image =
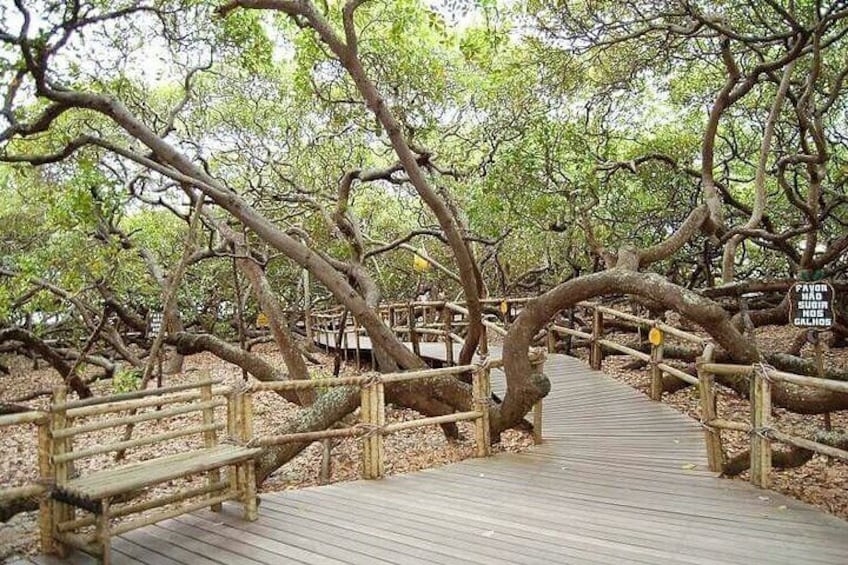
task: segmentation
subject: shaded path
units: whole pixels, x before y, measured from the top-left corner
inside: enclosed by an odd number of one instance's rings
[[[848,564],[848,524],[805,504],[742,482],[722,479],[707,471],[701,428],[696,422],[568,356],[551,355],[545,368],[554,386],[544,405],[544,444],[522,454],[503,454],[375,481],[360,481],[263,495],[258,523],[242,522],[240,508],[230,504],[220,515],[205,511],[129,533],[114,543],[116,562],[224,564],[283,563],[478,563],[658,563],[705,564],[727,563]],[[421,343],[423,355],[444,357],[444,345]],[[503,390],[503,375],[493,372],[494,391]]]

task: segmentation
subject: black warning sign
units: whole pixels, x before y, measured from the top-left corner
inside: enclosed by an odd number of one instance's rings
[[[796,282],[791,289],[789,297],[791,306],[790,315],[790,321],[795,327],[826,329],[830,328],[834,322],[834,301],[835,295],[833,287],[827,283],[819,282]]]

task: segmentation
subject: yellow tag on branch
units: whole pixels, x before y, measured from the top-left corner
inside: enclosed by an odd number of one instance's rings
[[[509,305],[506,300],[503,300],[500,304],[500,310],[503,315],[507,314],[509,310]]]
[[[257,317],[256,322],[256,326],[259,327],[268,327],[269,325],[269,320],[267,316],[264,312],[260,312]]]
[[[648,337],[649,341],[652,345],[657,346],[662,345],[664,340],[664,335],[662,331],[658,328],[654,327],[649,332]]]

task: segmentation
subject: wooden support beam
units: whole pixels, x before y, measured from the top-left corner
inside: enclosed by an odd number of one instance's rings
[[[556,347],[557,343],[556,334],[553,328],[553,323],[549,324],[548,323],[546,337],[547,351],[551,354],[556,353]]]
[[[604,330],[603,329],[604,315],[597,307],[593,312],[593,322],[590,353],[590,365],[593,370],[601,370],[603,358],[603,350],[601,341],[603,337]]]
[[[705,426],[717,419],[717,398],[715,388],[715,378],[713,374],[703,369],[703,365],[712,361],[714,349],[711,345],[705,349],[703,356],[699,357],[696,363],[697,367],[701,418],[701,423],[705,425],[704,434],[709,470],[716,472],[722,472],[725,464],[725,457],[720,428]]]
[[[533,423],[533,432],[534,444],[537,445],[543,443],[543,435],[542,431],[543,419],[543,402],[541,399],[533,406],[533,412],[534,416]]]
[[[420,351],[419,334],[416,330],[416,323],[415,306],[410,302],[407,308],[408,308],[407,312],[410,340],[414,354],[420,357],[421,353]]]
[[[54,513],[50,497],[46,493],[39,497],[39,512],[38,516],[40,544],[42,552],[46,554],[51,554],[55,552],[53,536]],[[52,444],[49,427],[45,422],[38,425],[38,457],[39,475],[43,484],[49,484],[55,480],[51,458]]]
[[[491,451],[490,426],[490,418],[489,411],[491,395],[490,382],[490,370],[487,364],[485,364],[472,371],[472,392],[475,411],[479,412],[480,416],[475,421],[476,457],[482,457],[490,456]]]
[[[661,343],[656,345],[652,343],[650,356],[651,376],[650,398],[655,401],[661,401],[663,390],[663,371],[659,365],[663,360],[663,344]]]
[[[771,417],[771,382],[765,370],[760,371],[755,370],[751,379],[751,423],[752,427],[750,457],[751,461],[750,468],[750,479],[753,484],[761,488],[769,488],[769,475],[771,468],[771,450],[770,441],[765,434],[770,427]]]
[[[446,357],[446,361],[447,365],[452,365],[454,362],[454,357],[453,342],[451,335],[453,332],[453,312],[446,307],[443,310],[443,337],[445,345]]]
[[[214,409],[209,405],[213,399],[212,384],[205,384],[201,389],[201,400],[207,406],[202,411],[203,424],[208,427],[214,424]],[[218,445],[218,439],[216,429],[210,429],[203,432],[204,447],[211,448]],[[215,469],[208,472],[207,477],[207,483],[211,486],[221,481],[220,469]],[[210,506],[210,508],[213,512],[217,512],[221,511],[222,507],[220,503]]]

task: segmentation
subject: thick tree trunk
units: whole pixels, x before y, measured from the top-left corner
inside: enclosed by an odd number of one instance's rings
[[[528,355],[533,338],[557,313],[571,307],[578,302],[602,295],[622,293],[643,296],[664,304],[700,325],[706,331],[739,362],[752,363],[760,359],[757,349],[737,331],[726,312],[716,303],[696,293],[673,284],[663,277],[652,273],[641,273],[621,267],[569,280],[528,303],[510,328],[504,342],[503,355],[507,380],[507,392],[500,410],[493,411],[492,426],[496,433],[515,425],[529,411],[533,404],[549,392],[550,384],[544,375],[533,374]]]

